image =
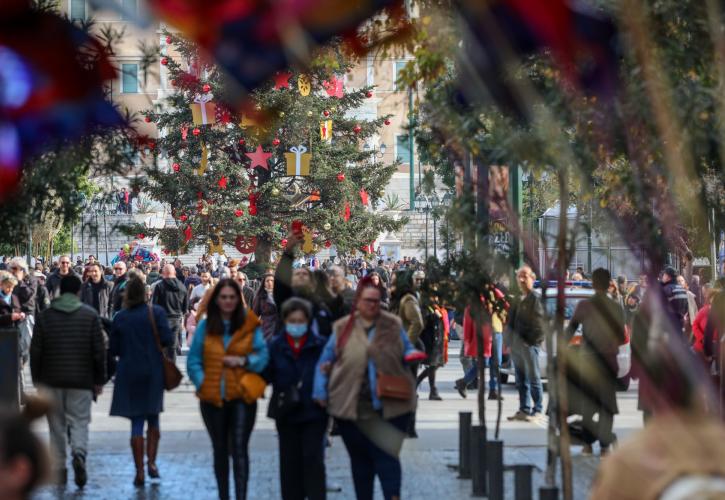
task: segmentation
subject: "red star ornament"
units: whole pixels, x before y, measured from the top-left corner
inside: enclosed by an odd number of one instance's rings
[[[268,159],[272,157],[272,153],[265,153],[263,150],[261,145],[258,145],[256,151],[252,153],[245,153],[246,156],[252,160],[249,168],[253,168],[258,167],[269,170]]]
[[[226,177],[224,176],[223,175],[219,181],[218,180],[218,185],[221,189],[225,189],[227,188],[227,184],[228,182]]]
[[[285,88],[290,89],[289,80],[293,73],[286,72],[282,72],[275,75],[275,82],[274,89],[279,90]]]

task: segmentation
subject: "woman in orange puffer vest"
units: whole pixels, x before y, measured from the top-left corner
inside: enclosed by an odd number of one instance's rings
[[[249,470],[248,445],[256,417],[257,401],[264,393],[265,383],[259,374],[266,368],[269,357],[259,320],[251,310],[245,310],[241,289],[233,279],[226,278],[219,281],[211,293],[207,306],[207,316],[198,323],[187,361],[187,373],[197,389],[202,417],[211,439],[214,453],[214,468],[220,499],[229,499],[229,454],[232,457],[235,485],[235,495],[238,500],[246,499]]]

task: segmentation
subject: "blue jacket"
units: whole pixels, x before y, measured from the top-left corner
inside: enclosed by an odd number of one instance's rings
[[[330,337],[319,359],[315,374],[313,394],[313,400],[328,401],[328,391],[329,373],[324,373],[318,368],[323,364],[327,362],[334,364],[336,357],[335,351],[336,345],[336,335],[334,332]],[[369,385],[371,390],[373,407],[377,410],[382,410],[382,404],[377,395],[377,369],[375,363],[371,357],[368,357],[368,362],[367,371],[369,379]],[[411,343],[405,330],[401,330],[401,339],[403,343],[404,353],[404,357],[416,351],[415,347]],[[375,328],[371,328],[368,334],[368,339],[371,343],[375,334]]]
[[[116,372],[110,415],[128,417],[158,414],[163,411],[164,377],[163,379],[162,356],[157,347],[148,315],[148,306],[144,304],[128,309],[123,309],[116,314],[113,321],[110,338],[110,355],[119,357]],[[169,326],[166,314],[160,306],[153,306],[154,318],[162,346],[167,347],[173,345],[174,338]]]
[[[269,340],[270,361],[264,377],[272,384],[273,390],[272,401],[276,400],[275,393],[286,390],[292,386],[296,386],[301,381],[300,394],[301,404],[299,409],[285,418],[286,422],[296,423],[328,418],[326,411],[312,400],[313,383],[317,362],[323,350],[326,340],[308,330],[307,339],[298,357],[296,360],[286,337],[286,333],[282,331]]]
[[[206,332],[206,317],[198,323],[188,355],[187,362],[187,374],[198,391],[201,387],[204,379],[203,357],[204,343]],[[264,340],[262,328],[258,326],[255,330],[253,341],[252,352],[247,357],[247,364],[246,369],[256,373],[262,373],[267,365],[269,359],[269,355],[267,345]],[[233,336],[233,332],[230,331],[229,322],[225,321],[224,324],[223,343],[226,350]],[[223,401],[226,393],[225,392],[224,380],[222,377],[221,384],[221,395]]]

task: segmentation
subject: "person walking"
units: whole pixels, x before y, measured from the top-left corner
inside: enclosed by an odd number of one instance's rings
[[[569,341],[576,333],[581,324],[582,330],[582,342],[575,355],[569,356],[570,367],[569,400],[572,404],[571,409],[582,415],[585,443],[584,454],[592,454],[592,444],[595,440],[599,441],[602,456],[607,454],[610,445],[616,440],[613,430],[614,415],[618,413],[616,393],[617,387],[617,356],[619,349],[625,338],[625,327],[622,307],[607,295],[607,290],[611,277],[607,269],[599,268],[592,272],[592,285],[595,295],[578,303],[566,328],[566,337]],[[594,415],[598,415],[597,421],[594,420]]]
[[[58,268],[53,271],[48,277],[46,281],[46,286],[48,293],[48,299],[52,301],[52,300],[60,295],[60,282],[63,277],[69,275],[78,275],[71,267],[71,258],[67,255],[61,255],[58,262]]]
[[[316,365],[326,341],[312,332],[309,327],[312,317],[312,305],[303,299],[291,298],[281,306],[281,316],[284,327],[269,343],[269,363],[265,375],[273,388],[268,415],[275,420],[279,443],[281,494],[282,500],[324,500],[326,496],[324,453],[324,438],[328,420],[326,411],[311,400]]]
[[[213,288],[207,306],[207,316],[198,323],[187,359],[187,373],[197,390],[202,418],[210,437],[213,449],[214,470],[220,499],[225,500],[229,498],[229,458],[231,453],[236,499],[246,500],[249,471],[248,443],[255,423],[257,405],[256,401],[263,395],[266,384],[260,376],[268,364],[269,354],[258,317],[244,306],[242,292],[237,282],[229,278],[224,278]]]
[[[123,309],[114,317],[110,338],[110,355],[118,358],[110,415],[129,418],[131,422],[131,436],[130,443],[135,469],[134,486],[143,486],[145,482],[144,465],[144,447],[146,452],[148,474],[150,478],[160,478],[156,462],[160,436],[159,414],[163,411],[164,380],[162,354],[159,350],[156,337],[162,347],[174,346],[174,338],[169,326],[165,311],[160,306],[150,306],[146,300],[146,285],[140,275],[134,274],[129,278],[125,288]],[[147,429],[145,444],[143,433],[145,422]]]
[[[263,276],[263,282],[256,294],[252,303],[252,309],[262,322],[262,327],[264,334],[265,340],[269,341],[277,333],[278,327],[278,312],[277,307],[274,301],[274,274],[268,273]]]
[[[168,347],[166,354],[169,360],[175,361],[177,355],[181,355],[183,323],[185,315],[189,308],[188,301],[188,294],[183,284],[176,276],[176,268],[170,264],[166,264],[162,270],[162,280],[157,283],[153,288],[152,303],[161,307],[166,313],[171,330],[174,335],[174,345]]]
[[[89,265],[89,280],[84,283],[81,289],[81,301],[85,304],[93,308],[103,319],[110,319],[111,315],[111,300],[110,298],[113,285],[104,279],[101,264],[97,262]]]
[[[417,386],[427,377],[429,382],[429,400],[442,400],[438,392],[436,385],[436,370],[444,365],[444,361],[443,348],[445,340],[445,335],[443,317],[438,302],[437,291],[432,287],[429,292],[423,296],[424,304],[423,309],[425,312],[424,328],[420,336],[424,346],[427,358],[423,363],[425,367],[423,371],[417,376]],[[379,286],[379,282],[375,286]]]
[[[529,266],[523,266],[517,272],[517,281],[522,295],[520,301],[511,309],[508,326],[511,341],[510,350],[515,369],[516,384],[519,394],[519,410],[507,420],[530,421],[542,418],[543,400],[543,392],[539,362],[539,355],[544,337],[544,311],[540,300],[533,290],[535,275]],[[530,398],[534,405],[529,403]]]
[[[375,475],[379,478],[385,500],[400,499],[402,472],[399,455],[412,414],[416,406],[415,381],[409,363],[422,361],[426,355],[413,347],[399,318],[395,315],[381,310],[381,293],[368,277],[359,283],[352,313],[334,323],[332,334],[326,344],[315,371],[313,398],[336,419],[340,433],[349,455],[357,500],[372,500]]]
[[[92,400],[99,395],[106,380],[107,339],[101,327],[101,319],[97,312],[80,301],[79,295],[82,283],[76,275],[68,275],[61,278],[60,295],[52,301],[50,307],[40,314],[35,325],[30,350],[30,364],[33,383],[55,403],[54,409],[48,414],[50,439],[55,457],[58,481],[62,486],[67,482],[66,455],[67,437],[70,443],[75,482],[78,487],[83,488],[87,481],[86,461],[88,450],[88,429],[90,421]]]
[[[200,283],[193,288],[189,298],[190,307],[201,301],[206,293],[212,286],[211,281],[211,274],[205,270],[200,273]]]
[[[0,271],[0,327],[17,326],[18,322],[25,318],[25,314],[21,310],[20,304],[17,296],[12,293],[18,282],[14,275],[6,271]]]
[[[17,283],[12,292],[16,297],[20,306],[20,311],[25,315],[17,324],[20,336],[19,343],[19,349],[21,368],[19,375],[19,379],[21,394],[21,399],[24,399],[24,366],[28,363],[31,340],[35,322],[37,282],[29,276],[27,264],[25,260],[19,257],[14,257],[10,262],[8,269],[12,275],[16,278]]]
[[[119,312],[123,307],[123,302],[124,292],[127,282],[128,277],[127,274],[127,267],[124,261],[117,261],[113,266],[114,277],[110,300],[110,317],[113,318],[117,312]]]
[[[686,318],[689,311],[689,307],[687,291],[678,284],[676,280],[678,273],[674,268],[668,266],[663,271],[660,281],[663,285],[662,289],[668,302],[670,311],[677,321],[676,325],[680,332],[685,332]]]

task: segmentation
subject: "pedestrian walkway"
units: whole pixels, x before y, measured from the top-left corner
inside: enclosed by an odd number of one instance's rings
[[[162,433],[159,459],[162,481],[156,484],[147,482],[145,489],[137,490],[131,485],[134,473],[129,447],[130,424],[126,419],[108,417],[112,387],[108,386],[93,408],[88,466],[89,482],[83,492],[78,492],[70,479],[65,491],[47,487],[34,497],[40,499],[216,499],[216,488],[213,475],[210,443],[199,414],[198,403],[190,385],[185,383],[179,390],[167,394],[161,419]],[[475,423],[477,419],[475,393],[471,392],[467,400],[462,399],[453,387],[453,381],[462,375],[457,356],[459,348],[458,342],[451,342],[449,364],[438,374],[439,388],[443,401],[427,401],[427,381],[421,385],[417,427],[420,439],[406,441],[402,451],[403,477],[403,499],[453,499],[470,497],[471,480],[457,480],[457,473],[448,466],[458,463],[458,411],[472,411]],[[542,485],[546,456],[546,423],[507,422],[505,418],[517,409],[517,396],[513,385],[506,385],[503,392],[504,402],[501,436],[505,441],[505,464],[528,463],[537,466],[533,479],[535,489]],[[266,399],[259,404],[256,424],[250,446],[251,469],[249,487],[249,499],[280,499],[277,442],[273,421],[266,418]],[[331,500],[354,499],[348,456],[340,439],[334,437],[332,447],[328,449],[326,463],[330,484],[340,485],[343,491],[328,494]],[[575,499],[585,499],[600,458],[581,456],[581,448],[573,447]],[[641,426],[641,416],[636,410],[636,385],[627,393],[620,393],[619,399],[622,412],[615,420],[615,430],[621,438]],[[490,437],[495,426],[496,406],[494,401],[487,401],[486,421]],[[506,498],[513,498],[513,476],[510,472],[506,474]],[[47,437],[47,426],[43,423],[37,429]],[[184,367],[185,359],[180,358],[180,366]],[[382,498],[379,489],[376,498]]]

